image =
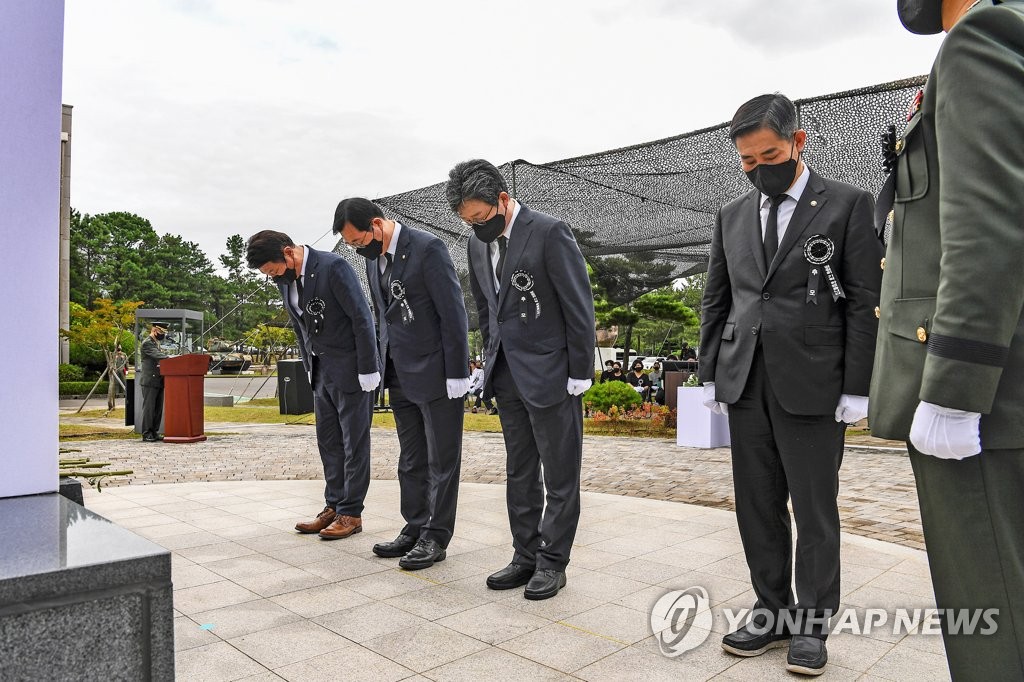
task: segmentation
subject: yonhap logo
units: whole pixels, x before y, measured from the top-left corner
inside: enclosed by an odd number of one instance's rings
[[[706,640],[711,630],[713,618],[709,605],[709,598],[706,590],[701,587],[691,587],[684,590],[671,591],[663,595],[653,606],[650,615],[650,625],[657,639],[661,653],[667,657],[676,657],[687,651],[694,649]]]

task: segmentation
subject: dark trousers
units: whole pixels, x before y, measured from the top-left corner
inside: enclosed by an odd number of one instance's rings
[[[997,630],[990,634],[950,634],[948,616],[941,621],[948,666],[953,680],[1024,680],[1024,492],[1024,450],[985,450],[980,454],[960,461],[943,459],[921,454],[907,443],[916,480],[926,545],[936,602],[939,609],[998,609]]]
[[[372,392],[345,392],[331,382],[320,368],[319,363],[314,362],[314,406],[317,440],[325,477],[325,504],[341,515],[360,517],[370,478],[370,424],[372,413]]]
[[[143,403],[142,407],[141,430],[143,435],[150,433],[154,435],[158,435],[163,414],[164,390],[163,386],[141,386]]]
[[[407,399],[396,378],[388,377],[388,386],[390,402],[395,418],[400,447],[398,470],[402,515],[407,523],[401,533],[414,537],[436,540],[442,547],[447,547],[452,537],[455,523],[460,471],[464,412],[462,399],[451,400],[446,396],[424,403],[417,403]]]
[[[580,473],[582,454],[582,402],[580,397],[567,395],[558,405],[542,408],[532,406],[522,398],[502,353],[498,353],[492,373],[493,390],[500,406],[499,416],[507,453],[507,505],[515,552],[513,561],[522,565],[563,571],[568,562],[580,515]]]
[[[728,414],[732,444],[732,458],[737,522],[757,601],[755,608],[767,610],[779,625],[782,618],[796,624],[795,633],[827,638],[827,618],[838,609],[840,594],[840,535],[837,499],[839,485],[838,472],[842,461],[845,425],[836,422],[833,415],[803,416],[786,413],[776,398],[769,381],[761,350],[757,349],[746,386],[738,402],[730,405]],[[792,597],[793,547],[788,499],[792,500],[797,533],[795,578],[796,600]]]
[[[478,389],[472,393],[476,398],[474,408],[480,408],[482,404],[488,410],[493,409],[493,401],[489,399],[482,398],[483,389]]]

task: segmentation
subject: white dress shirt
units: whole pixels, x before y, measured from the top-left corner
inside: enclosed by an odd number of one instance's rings
[[[297,283],[305,286],[304,278],[306,266],[308,261],[309,247],[303,244],[303,259],[301,272],[297,273],[297,280],[289,284],[288,293],[289,303],[300,318],[304,315],[300,303]]]
[[[387,251],[381,254],[378,258],[378,265],[379,271],[383,276],[387,263],[385,253],[391,254],[393,262],[396,254],[398,240],[402,227],[402,225],[396,221],[394,230]]]
[[[495,291],[500,291],[500,285],[497,278],[497,266],[500,253],[497,237],[494,241],[489,244],[492,268],[492,272],[494,277]],[[512,218],[507,227],[499,237],[503,236],[510,239],[511,230],[520,211],[520,204],[515,200],[511,198],[510,203],[512,207]],[[505,247],[508,248],[508,243]]]

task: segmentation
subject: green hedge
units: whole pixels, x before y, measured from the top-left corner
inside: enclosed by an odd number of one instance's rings
[[[77,365],[62,363],[59,366],[59,382],[79,382],[84,380],[85,376],[85,372],[84,368]]]
[[[59,394],[63,396],[66,395],[87,395],[95,382],[87,381],[61,381],[59,384]],[[104,381],[99,383],[93,396],[106,396],[108,389],[108,382]]]
[[[607,381],[609,382],[594,384],[583,396],[583,403],[591,410],[607,413],[611,406],[615,405],[622,409],[628,409],[642,405],[642,398],[632,386],[622,381]]]

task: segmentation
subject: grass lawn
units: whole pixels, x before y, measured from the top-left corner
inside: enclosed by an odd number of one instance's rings
[[[238,404],[233,407],[204,407],[204,418],[206,422],[224,422],[278,424],[314,424],[314,414],[296,415],[281,415],[276,398],[264,398]],[[636,436],[641,437],[674,437],[674,430],[654,429],[646,422],[597,422],[587,419],[584,423],[584,432],[591,435]],[[129,426],[123,429],[74,424],[61,424],[61,439],[137,438]],[[479,413],[475,414],[466,412],[464,420],[464,431],[500,433],[501,429],[498,416]],[[374,413],[373,426],[395,429],[394,413]],[[66,415],[90,418],[104,417],[105,410],[85,410],[80,413]],[[124,420],[124,409],[119,407],[105,416],[109,418]]]

